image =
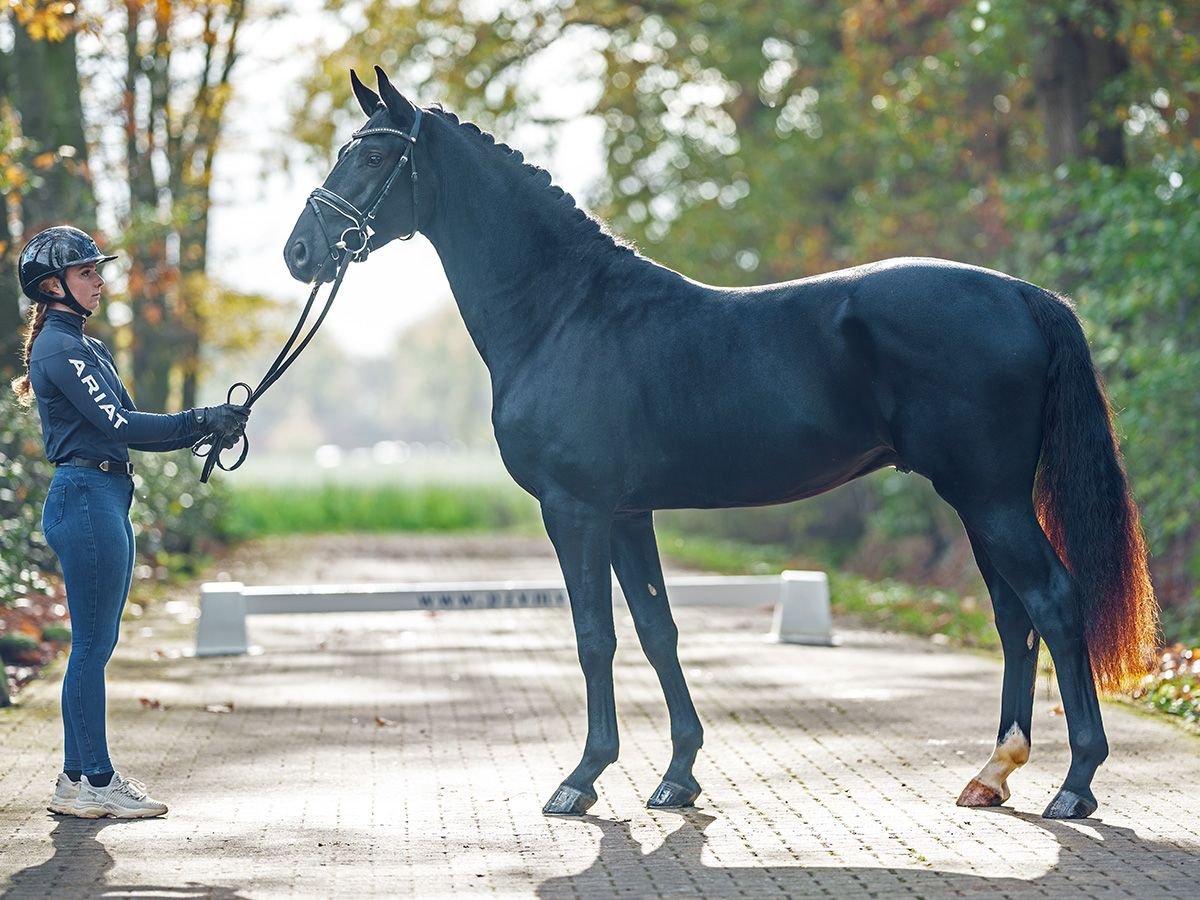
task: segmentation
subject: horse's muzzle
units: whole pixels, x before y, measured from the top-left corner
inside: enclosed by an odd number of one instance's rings
[[[284,248],[284,259],[290,273],[296,280],[307,283],[317,281],[324,283],[331,281],[336,273],[336,266],[328,253],[321,249],[316,248],[303,238],[292,237]]]

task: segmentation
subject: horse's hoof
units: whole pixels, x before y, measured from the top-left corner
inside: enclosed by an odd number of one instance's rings
[[[548,815],[575,816],[582,815],[596,802],[597,796],[593,793],[587,793],[564,784],[559,787],[555,793],[543,808],[543,814]]]
[[[978,779],[972,779],[963,790],[956,802],[958,807],[968,807],[975,808],[1000,806],[1007,798],[1004,794],[992,787],[985,784]]]
[[[1082,796],[1072,791],[1061,789],[1042,814],[1043,818],[1052,819],[1063,819],[1086,818],[1096,811],[1098,804],[1093,798]]]
[[[647,802],[647,808],[656,809],[675,809],[693,806],[701,790],[699,785],[692,779],[690,787],[664,780],[652,795]]]

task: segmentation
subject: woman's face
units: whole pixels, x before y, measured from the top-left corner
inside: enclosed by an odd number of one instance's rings
[[[70,291],[79,304],[90,312],[94,312],[98,308],[103,287],[105,282],[94,264],[71,266],[64,271],[63,276]],[[61,295],[61,288],[54,291],[55,285],[50,288],[52,293]]]

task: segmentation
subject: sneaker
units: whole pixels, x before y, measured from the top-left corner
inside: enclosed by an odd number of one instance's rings
[[[50,812],[60,815],[71,815],[73,803],[80,793],[81,782],[72,782],[65,773],[60,772],[57,779],[54,794],[47,808]]]
[[[69,810],[73,816],[84,818],[100,818],[106,816],[117,818],[140,818],[160,816],[169,811],[167,806],[149,797],[143,784],[133,779],[127,779],[114,772],[110,785],[103,787],[93,787],[85,774],[82,779],[79,794]]]

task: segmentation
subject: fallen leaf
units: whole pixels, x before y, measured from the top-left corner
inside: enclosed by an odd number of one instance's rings
[[[1059,705],[1054,707],[1049,711],[1051,716],[1057,716],[1064,715],[1063,706]]]
[[[391,726],[396,724],[395,722],[386,718],[380,716],[376,716],[375,719],[377,726],[382,727]]]
[[[159,710],[163,708],[161,701],[149,698],[139,698],[139,702],[143,709]]]

